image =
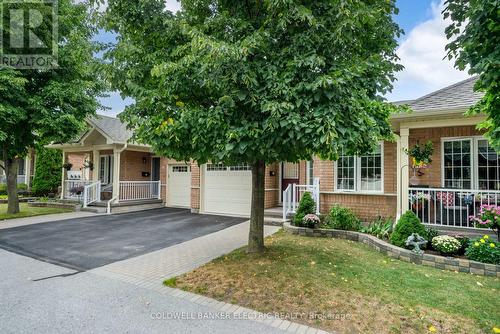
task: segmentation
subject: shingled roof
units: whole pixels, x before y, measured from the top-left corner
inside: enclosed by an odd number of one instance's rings
[[[438,110],[448,110],[465,109],[475,104],[483,97],[484,93],[474,92],[473,87],[478,78],[479,77],[475,76],[446,87],[436,91],[414,100],[398,101],[393,103],[398,105],[407,104],[414,112],[418,112]]]
[[[89,123],[90,123],[104,133],[111,139],[115,142],[120,143],[125,143],[133,136],[133,132],[127,129],[126,124],[122,122],[117,118],[101,115],[97,115],[89,118]]]

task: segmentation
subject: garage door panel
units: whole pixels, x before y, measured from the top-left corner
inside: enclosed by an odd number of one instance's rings
[[[169,165],[168,184],[168,193],[167,202],[168,206],[183,207],[190,207],[191,197],[191,174],[189,166],[181,165]]]
[[[209,171],[207,170],[205,174],[205,185],[204,208],[205,212],[212,213],[216,213],[240,215],[249,215],[251,204],[251,172],[246,170],[234,171],[229,170],[221,171]]]

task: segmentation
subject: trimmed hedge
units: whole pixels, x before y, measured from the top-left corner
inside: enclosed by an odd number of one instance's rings
[[[26,191],[27,189],[27,185],[23,183],[19,183],[18,185],[17,183],[17,188],[18,192]],[[7,195],[7,185],[5,184],[0,184],[0,195]]]
[[[302,226],[303,224],[303,219],[306,215],[315,213],[316,209],[316,205],[315,202],[312,197],[311,193],[307,192],[305,192],[302,197],[300,201],[298,206],[297,211],[293,219],[294,224],[297,226]]]
[[[33,193],[39,196],[45,195],[56,192],[61,183],[62,153],[59,149],[38,148],[36,152],[36,172],[33,180],[32,189]]]

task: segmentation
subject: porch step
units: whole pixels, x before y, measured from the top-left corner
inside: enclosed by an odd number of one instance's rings
[[[264,215],[265,217],[274,218],[282,218],[283,214],[283,208],[281,207],[276,207],[272,208],[269,208],[264,210]]]
[[[154,199],[149,200],[135,201],[129,201],[116,203],[111,205],[111,213],[122,213],[140,211],[162,208],[164,204],[162,200]],[[107,201],[101,201],[90,204],[88,208],[82,209],[87,211],[96,210],[91,212],[106,213],[107,209]]]

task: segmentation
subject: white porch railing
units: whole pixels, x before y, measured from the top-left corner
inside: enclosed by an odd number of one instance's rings
[[[465,228],[475,228],[474,224],[470,220],[470,216],[476,217],[479,213],[481,205],[500,205],[500,191],[480,190],[450,189],[428,188],[409,188],[409,207],[420,219],[424,224],[446,226]]]
[[[71,199],[80,200],[82,199],[85,186],[86,186],[92,183],[94,181],[78,180],[66,180],[64,186],[64,198],[67,199]]]
[[[161,199],[161,181],[120,181],[119,198],[120,201],[147,200],[145,199]]]
[[[84,185],[83,198],[83,207],[85,208],[90,204],[96,202],[100,200],[101,192],[101,181],[96,181],[92,183],[85,186]]]
[[[283,207],[283,220],[286,220],[287,216],[292,213],[295,213],[299,202],[305,192],[310,192],[314,201],[316,205],[316,214],[320,213],[319,209],[320,207],[320,197],[319,178],[314,178],[312,185],[303,185],[293,184],[288,186],[283,193],[282,201]]]

